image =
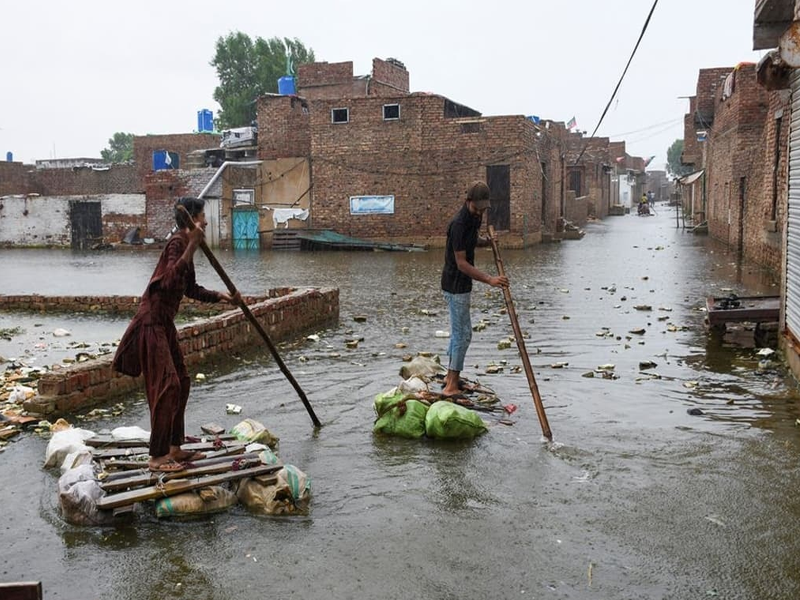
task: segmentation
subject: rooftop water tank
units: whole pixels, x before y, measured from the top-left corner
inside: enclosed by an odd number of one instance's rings
[[[206,132],[214,132],[213,117],[213,112],[208,109],[202,109],[197,112],[197,131],[201,133]]]
[[[13,162],[13,153],[9,151],[9,152],[6,153],[6,158],[7,162]]]
[[[281,95],[296,95],[295,86],[295,80],[293,76],[284,76],[278,79],[278,93]]]

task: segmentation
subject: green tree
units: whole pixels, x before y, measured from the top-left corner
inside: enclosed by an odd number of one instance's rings
[[[226,128],[248,126],[256,117],[256,100],[261,94],[278,92],[278,79],[293,69],[293,65],[315,61],[313,50],[307,49],[300,40],[274,37],[267,40],[257,36],[253,41],[247,34],[240,32],[231,32],[227,36],[218,38],[215,47],[215,54],[210,64],[216,69],[220,84],[214,90],[213,98],[219,103],[221,109],[217,118],[219,128]]]
[[[668,149],[667,154],[667,171],[674,177],[681,177],[691,172],[693,167],[681,164],[681,156],[683,152],[684,144],[684,139],[676,139]]]
[[[101,151],[101,158],[108,163],[123,163],[133,160],[133,143],[134,133],[116,132],[108,141],[108,147]]]

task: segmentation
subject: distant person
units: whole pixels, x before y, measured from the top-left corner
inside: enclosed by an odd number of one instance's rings
[[[444,267],[441,278],[441,287],[449,308],[450,325],[449,362],[448,369],[442,394],[447,397],[457,397],[460,393],[460,373],[463,369],[465,356],[471,340],[472,329],[470,314],[470,301],[473,279],[495,287],[508,286],[509,282],[506,276],[490,276],[474,266],[475,249],[479,240],[479,232],[484,212],[490,207],[490,191],[485,182],[475,181],[469,186],[464,204],[448,225]]]
[[[175,217],[178,228],[165,247],[143,295],[137,312],[122,338],[113,361],[113,370],[135,377],[143,374],[150,412],[151,428],[149,470],[159,472],[175,472],[185,468],[184,462],[205,458],[202,453],[182,450],[180,446],[184,443],[184,415],[190,389],[190,380],[179,344],[174,320],[184,295],[197,300],[212,303],[223,301],[238,305],[242,299],[238,292],[232,297],[227,293],[207,290],[196,283],[193,255],[204,238],[205,219],[203,199],[181,198],[176,205]],[[183,205],[195,222],[195,229],[189,230],[184,214],[176,208]]]

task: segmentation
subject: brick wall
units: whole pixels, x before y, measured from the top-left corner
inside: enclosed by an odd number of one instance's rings
[[[147,235],[162,241],[174,225],[174,205],[176,200],[184,196],[198,196],[215,174],[218,169],[210,168],[185,170],[165,170],[153,172],[147,175],[145,179],[146,211],[145,229]],[[220,198],[222,191],[222,179],[218,178],[211,190],[206,194],[207,198]]]
[[[28,187],[28,172],[33,170],[32,165],[26,165],[20,162],[0,162],[0,196],[19,194],[25,194],[29,192]]]
[[[54,313],[134,314],[139,308],[140,296],[47,296],[35,295],[0,295],[0,312],[12,311]],[[179,314],[185,317],[200,315],[214,315],[231,309],[228,303],[202,303],[186,297],[181,302]],[[276,298],[295,291],[287,288],[277,288],[269,292],[269,298]],[[254,304],[266,300],[268,296],[242,296],[247,304]]]
[[[310,130],[309,103],[304,99],[299,97],[270,95],[259,97],[257,109],[257,119],[259,131],[258,154],[260,160],[272,160],[280,158],[299,157],[307,157],[310,153]]]
[[[754,258],[764,253],[748,246],[759,245],[764,226],[763,214],[765,165],[763,143],[771,94],[757,84],[754,65],[741,65],[735,72],[735,86],[732,96],[722,100],[722,88],[718,87],[714,116],[714,124],[706,142],[707,196],[707,216],[710,235]],[[750,244],[745,243],[749,237]]]
[[[384,95],[395,96],[400,92],[408,93],[410,89],[409,74],[405,67],[395,63],[373,58],[372,79],[370,83],[370,95],[376,95],[380,96]]]
[[[604,167],[610,166],[611,162],[609,147],[610,143],[608,138],[585,138],[579,134],[569,132],[567,140],[568,148],[567,155],[568,173],[574,171],[581,173],[581,189],[576,191],[578,196],[586,196],[590,214],[601,219],[607,215],[611,203],[610,196],[610,185],[609,176]],[[568,178],[568,187],[570,182]],[[580,160],[576,163],[580,156]]]
[[[217,134],[206,133],[188,134],[174,134],[135,136],[133,142],[135,167],[140,189],[144,190],[146,183],[146,176],[153,171],[153,152],[164,150],[179,153],[179,168],[187,168],[189,155],[192,151],[206,149],[219,148],[221,136]]]
[[[142,388],[142,378],[133,378],[113,372],[111,366],[114,355],[108,355],[43,375],[38,382],[38,394],[24,403],[26,410],[40,414],[63,413],[79,410]],[[304,332],[328,326],[337,322],[339,317],[339,298],[337,289],[324,288],[299,290],[249,306],[251,310],[275,343],[295,338]],[[240,310],[235,309],[201,321],[179,327],[178,337],[188,367],[209,363],[237,352],[264,345],[263,341]]]
[[[332,229],[356,237],[390,239],[442,245],[447,222],[461,206],[468,183],[475,179],[487,179],[487,166],[508,165],[511,177],[510,226],[505,242],[516,246],[541,240],[542,224],[542,151],[546,148],[536,137],[539,128],[522,116],[458,119],[444,119],[444,97],[424,94],[391,98],[352,98],[345,103],[350,112],[349,123],[330,123],[330,109],[339,106],[340,101],[314,101],[310,103],[311,149],[314,178],[314,202],[311,227]],[[349,197],[360,195],[395,195],[394,215],[349,215]],[[400,103],[401,120],[383,121],[383,103]],[[559,163],[550,166],[554,179],[561,179]]]
[[[332,63],[322,62],[302,64],[298,66],[297,77],[297,94],[308,100],[345,98],[367,96],[367,78],[354,79],[352,61],[338,63]],[[263,131],[259,126],[259,132]]]

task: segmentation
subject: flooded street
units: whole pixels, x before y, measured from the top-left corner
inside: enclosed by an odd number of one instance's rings
[[[779,288],[755,268],[743,266],[711,240],[676,229],[673,209],[659,206],[656,218],[614,217],[588,225],[585,239],[502,253],[555,443],[544,444],[524,373],[511,373],[520,362],[515,346],[498,351],[497,342],[512,335],[501,293],[476,283],[473,294],[473,325],[483,318],[489,326],[473,335],[464,374],[496,390],[504,402],[519,405],[511,427],[492,422],[488,433],[470,443],[440,443],[373,437],[373,396],[398,384],[402,354],[431,350],[444,356],[448,342],[434,334],[449,327],[439,284],[443,250],[420,253],[217,253],[220,261],[243,293],[258,294],[277,286],[331,286],[340,288],[340,325],[319,333],[321,340],[284,347],[284,357],[325,426],[316,434],[297,396],[265,353],[242,356],[206,372],[207,382],[194,385],[186,414],[189,433],[211,420],[229,428],[245,417],[255,418],[281,437],[279,456],[312,476],[312,513],[306,518],[257,518],[240,508],[196,522],[156,522],[154,518],[116,529],[79,528],[62,523],[56,511],[56,473],[41,470],[47,440],[27,433],[0,454],[0,504],[3,508],[0,581],[42,580],[46,599],[158,599],[326,598],[759,599],[800,598],[800,439],[795,421],[800,415],[794,384],[779,367],[760,374],[754,347],[713,338],[703,328],[705,295],[776,295]],[[68,251],[1,250],[4,294],[141,294],[157,258],[157,252],[74,254]],[[0,316],[0,328],[21,326],[25,333],[0,344],[0,356],[19,357],[39,342],[38,365],[68,353],[46,333],[62,326],[74,332],[71,341],[106,342],[119,338],[129,319],[7,314]],[[131,397],[120,417],[83,424],[96,431],[121,425],[148,426],[148,410],[140,397]],[[223,289],[204,257],[197,253],[198,281],[207,287]],[[584,373],[611,362],[619,379],[586,378]],[[478,250],[475,264],[494,273],[491,250]],[[658,380],[638,371],[641,361],[655,361]],[[225,415],[226,401],[244,406],[241,417]],[[484,375],[486,365],[507,361],[501,374]],[[346,349],[344,339],[365,337],[356,350]]]

